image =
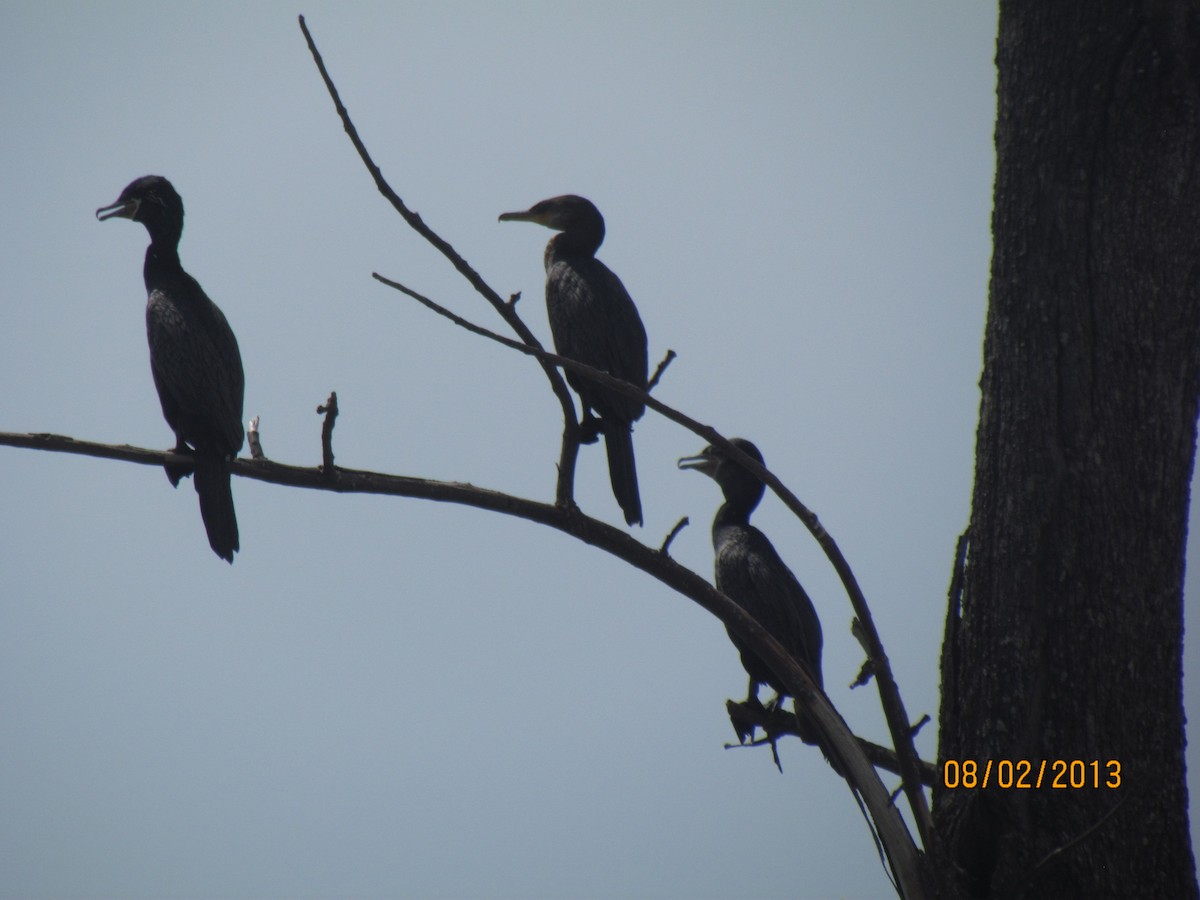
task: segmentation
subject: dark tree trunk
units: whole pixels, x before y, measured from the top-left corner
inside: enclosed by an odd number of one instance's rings
[[[994,897],[1195,897],[1197,885],[1188,831],[1182,694],[1183,578],[1187,507],[1195,444],[1200,355],[1200,15],[1195,4],[1174,0],[1139,4],[1112,0],[1002,1],[998,46],[997,170],[993,224],[994,248],[969,549],[961,594],[952,607],[943,651],[940,761],[976,760],[988,788],[939,788],[935,797],[937,828],[963,894]],[[1027,782],[1044,784],[1027,790],[1001,785],[1025,771],[1000,762],[1030,760]],[[970,785],[969,767],[952,765],[946,774]]]

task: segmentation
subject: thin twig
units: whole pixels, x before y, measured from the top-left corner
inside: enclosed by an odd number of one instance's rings
[[[860,623],[857,617],[853,617],[851,624],[851,634],[858,642],[863,649],[865,654],[864,660],[856,677],[850,684],[850,688],[853,689],[868,684],[874,674],[874,664],[865,630]]]
[[[326,477],[331,479],[336,476],[332,446],[332,438],[335,421],[338,415],[338,404],[336,392],[332,390],[326,403],[317,407],[316,412],[324,415],[321,438],[322,452],[322,470]]]
[[[542,349],[541,344],[516,312],[516,295],[507,303],[483,279],[452,246],[424,223],[420,216],[409,208],[387,181],[367,150],[356,129],[307,27],[305,19],[301,14],[299,24],[311,54],[343,125],[345,131],[380,192],[411,228],[440,252],[482,297],[486,299],[525,344],[533,348]],[[552,366],[542,361],[541,365],[561,406],[564,420],[556,489],[556,502],[568,509],[574,505],[573,494],[574,475],[580,440],[574,400],[563,378]]]
[[[524,341],[539,347],[538,341],[511,309],[499,296],[451,245],[425,224],[420,215],[410,209],[384,177],[380,168],[374,161],[357,131],[308,29],[302,14],[299,23],[311,54],[343,125],[345,131],[375,183],[378,190],[412,229],[437,249],[490,304],[497,310]]]
[[[678,521],[665,538],[663,543],[659,549],[659,554],[668,555],[669,547],[678,534],[689,524],[689,518],[685,516]]]
[[[648,381],[645,389],[647,393],[652,392],[659,382],[666,369],[677,356],[674,350],[668,349],[663,359],[659,363],[651,377]]]

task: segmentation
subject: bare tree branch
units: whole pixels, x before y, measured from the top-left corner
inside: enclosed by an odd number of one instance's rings
[[[664,555],[669,554],[669,547],[675,538],[689,523],[689,518],[684,515],[671,530],[666,537],[658,552]]]
[[[841,579],[855,613],[856,633],[869,656],[863,670],[876,677],[886,721],[897,750],[905,790],[924,845],[933,838],[931,815],[918,772],[918,758],[912,736],[909,719],[866,600],[849,565],[837,544],[818,519],[771,471],[737,447],[712,427],[701,423],[658,400],[636,386],[597,369],[536,347],[520,343],[465,320],[428,298],[399,283],[373,273],[377,280],[409,296],[463,328],[523,353],[537,357],[544,363],[562,367],[596,382],[615,392],[637,399],[655,411],[721,448],[746,468],[758,475],[804,524],[817,541]]]
[[[904,897],[923,897],[917,849],[877,774],[839,713],[805,671],[759,623],[705,579],[658,550],[646,546],[621,529],[585,515],[578,508],[542,503],[463,483],[432,480],[337,467],[333,480],[321,467],[304,468],[271,461],[238,459],[232,461],[231,472],[243,477],[286,486],[335,492],[388,495],[455,503],[523,518],[555,529],[620,558],[700,605],[746,641],[752,650],[779,674],[788,692],[818,724],[846,777],[868,808]],[[54,434],[16,434],[0,432],[0,445],[79,454],[155,466],[188,460],[173,453],[129,446],[92,443]]]
[[[579,425],[572,396],[556,366],[570,368],[617,391],[638,397],[649,407],[719,447],[765,482],[814,535],[842,580],[863,630],[872,672],[877,676],[886,719],[895,744],[905,789],[926,848],[933,837],[907,717],[886,656],[857,581],[838,547],[817,519],[771,472],[734,446],[718,432],[658,402],[637,387],[545,351],[516,312],[516,296],[506,303],[448,243],[411,211],[386,180],[361,141],[302,16],[298,20],[311,53],[346,132],[380,192],[413,229],[436,248],[515,331],[521,342],[490,336],[538,359],[563,410],[564,424],[555,506],[465,485],[336,468],[333,464],[330,434],[336,407],[328,405],[322,468],[304,469],[267,461],[234,460],[233,471],[242,476],[275,483],[347,493],[380,493],[459,503],[522,517],[556,528],[619,557],[694,600],[733,630],[776,672],[801,709],[816,722],[843,771],[870,808],[904,896],[922,895],[917,851],[878,778],[839,715],[803,669],[749,615],[697,575],[617,529],[583,514],[573,503],[573,479],[579,443]],[[175,455],[129,447],[104,447],[50,435],[0,435],[0,443],[122,459],[159,466]],[[672,358],[669,353],[654,378]]]
[[[452,246],[427,226],[418,214],[410,210],[384,177],[381,170],[369,154],[355,127],[306,25],[305,18],[301,14],[299,24],[312,56],[347,134],[375,183],[377,188],[410,227],[439,251],[481,296],[485,298],[527,346],[542,349],[540,343],[516,312],[516,300],[519,295],[514,295],[511,302],[505,302],[457,252]],[[561,506],[573,505],[573,481],[580,440],[579,428],[573,398],[563,378],[552,365],[542,362],[542,367],[562,408],[564,420],[564,429],[559,459],[556,499]]]
[[[334,478],[336,474],[332,444],[332,435],[338,412],[337,394],[332,390],[326,403],[317,407],[316,412],[324,415],[321,440],[322,448],[322,470],[325,476],[330,479]]]
[[[801,737],[795,714],[781,706],[769,708],[760,703],[756,704],[732,700],[726,700],[726,708],[737,734],[748,734],[752,728],[762,729],[767,738],[746,743],[745,747],[775,741],[784,736]],[[861,738],[857,738],[858,744],[872,764],[876,767],[900,775],[899,760],[894,750]],[[918,769],[923,785],[934,786],[940,777],[940,769],[933,763],[919,759]]]
[[[642,390],[605,374],[604,385],[622,384],[635,393],[650,407],[716,445],[761,478],[804,524],[822,547],[842,581],[865,632],[866,644],[877,681],[886,719],[900,758],[906,793],[924,845],[928,847],[933,836],[929,806],[918,779],[916,750],[911,738],[907,713],[865,598],[839,547],[813,514],[776,477],[714,430],[654,401]],[[560,506],[573,506],[573,480],[579,443],[579,431],[572,398],[565,384],[543,353],[544,349],[516,313],[516,303],[506,303],[458,253],[408,208],[386,180],[366,149],[327,70],[302,15],[298,19],[310,51],[346,131],[380,191],[413,229],[438,249],[511,326],[527,347],[540,361],[563,408],[564,426],[556,496]]]
[[[666,353],[647,382],[646,391],[648,393],[652,392],[659,382],[666,369],[677,356],[674,350],[668,349]]]

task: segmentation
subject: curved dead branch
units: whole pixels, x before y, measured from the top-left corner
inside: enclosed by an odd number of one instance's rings
[[[868,655],[864,668],[876,677],[889,731],[895,743],[904,788],[925,847],[932,838],[932,822],[919,771],[919,760],[912,738],[911,722],[905,708],[867,602],[849,565],[835,541],[812,512],[767,468],[738,448],[716,430],[663,403],[631,383],[569,358],[504,337],[455,314],[429,298],[400,283],[373,272],[376,280],[403,293],[464,329],[536,358],[543,363],[561,367],[603,385],[613,391],[640,400],[649,408],[737,458],[743,466],[757,474],[804,524],[819,544],[841,579],[853,607],[857,623],[856,632]],[[668,355],[660,369],[674,357]]]
[[[516,312],[515,294],[512,302],[505,302],[451,245],[428,227],[417,213],[409,209],[397,192],[391,187],[374,161],[360,137],[307,27],[304,16],[299,16],[299,23],[311,54],[348,136],[380,192],[410,227],[439,251],[506,322],[528,347],[542,349],[541,344]],[[556,497],[559,504],[565,506],[573,503],[573,481],[580,440],[580,434],[573,398],[563,378],[553,366],[543,363],[542,367],[562,408],[564,427],[558,470]]]
[[[882,643],[872,619],[866,599],[844,555],[818,519],[779,479],[709,426],[705,426],[652,399],[645,391],[602,373],[607,386],[634,393],[650,407],[731,454],[741,464],[759,476],[809,530],[831,562],[849,596],[869,658],[867,666],[877,679],[884,715],[900,761],[904,791],[912,809],[923,844],[930,848],[933,834],[930,810],[918,773],[918,759],[907,714]],[[458,253],[408,208],[386,181],[364,146],[316,47],[302,15],[298,19],[310,51],[342,121],[343,126],[379,189],[408,224],[443,254],[521,337],[524,347],[514,347],[537,357],[564,409],[564,430],[557,495],[560,506],[572,506],[573,476],[580,437],[573,402],[561,376],[554,372],[544,349],[516,314],[516,302],[506,303]],[[392,285],[415,295],[392,281]],[[595,375],[577,370],[591,379]]]
[[[388,495],[455,503],[522,518],[546,525],[620,558],[699,604],[739,635],[782,679],[789,692],[816,721],[837,755],[848,780],[864,799],[905,897],[920,897],[919,856],[890,797],[857,740],[825,695],[773,637],[733,601],[715,589],[708,581],[659,550],[646,546],[622,530],[582,513],[577,507],[543,503],[468,484],[334,467],[299,467],[273,461],[238,458],[232,461],[231,471],[238,476],[279,485],[332,492]],[[77,454],[154,466],[187,461],[176,454],[126,445],[106,445],[48,433],[26,434],[0,433],[0,445]],[[331,447],[323,446],[321,455],[332,454]]]

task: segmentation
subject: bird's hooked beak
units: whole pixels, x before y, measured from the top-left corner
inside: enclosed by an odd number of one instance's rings
[[[137,198],[131,198],[127,200],[120,200],[108,206],[102,207],[96,210],[96,218],[101,221],[114,217],[122,217],[130,219],[135,219],[141,201]]]
[[[682,470],[692,469],[712,477],[716,471],[719,463],[718,459],[713,455],[711,447],[707,447],[699,455],[681,458],[677,462],[677,467]]]
[[[545,212],[537,210],[534,208],[520,212],[509,212],[503,213],[499,216],[498,221],[525,221],[534,223],[549,227],[549,217]]]

